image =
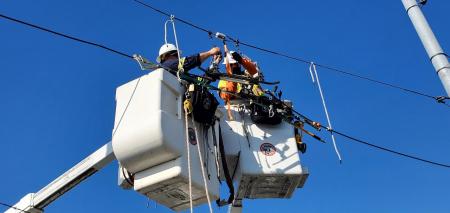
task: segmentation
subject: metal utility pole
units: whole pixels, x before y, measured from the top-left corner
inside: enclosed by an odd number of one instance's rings
[[[423,14],[419,5],[416,0],[401,0],[417,32],[437,73],[440,78],[443,85],[446,91],[448,96],[450,96],[450,65],[447,58],[448,56],[445,54],[436,38]],[[421,3],[425,3],[427,1],[422,0]]]

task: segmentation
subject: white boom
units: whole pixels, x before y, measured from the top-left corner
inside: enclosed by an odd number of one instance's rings
[[[4,213],[20,213],[24,212],[33,213],[42,213],[44,208],[59,197],[80,183],[84,180],[98,171],[108,164],[115,160],[111,142],[109,142],[80,162],[36,193],[29,193],[11,208],[10,208]]]

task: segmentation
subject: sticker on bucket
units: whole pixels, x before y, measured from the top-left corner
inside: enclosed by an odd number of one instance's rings
[[[270,143],[263,143],[262,145],[261,143],[260,150],[263,154],[267,156],[271,156],[275,154],[276,150],[275,146]]]
[[[197,142],[194,129],[193,128],[189,128],[188,131],[189,141],[192,145],[196,145],[197,143]]]

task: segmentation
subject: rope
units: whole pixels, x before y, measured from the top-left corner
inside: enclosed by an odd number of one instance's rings
[[[198,141],[197,144],[197,148],[199,156],[200,164],[205,190],[206,195],[209,208],[210,213],[212,213],[213,212],[210,198],[208,189],[207,182],[205,174],[204,165],[202,154],[200,147],[200,143]],[[198,131],[193,116],[191,116],[192,120],[192,124],[194,128],[195,135],[197,139],[199,138],[198,135]]]
[[[189,193],[190,211],[191,213],[193,212],[193,208],[192,191],[192,181],[191,170],[190,151],[189,133],[188,126],[188,108],[186,107],[184,107],[185,115],[185,126],[186,144],[187,153],[188,169]]]
[[[183,65],[181,59],[181,53],[178,42],[176,30],[175,25],[175,21],[174,23],[175,18],[174,15],[170,15],[170,20],[172,23],[173,31],[175,42],[175,44],[177,49],[178,55],[177,53],[178,59],[178,63],[179,61],[177,75],[178,81],[180,81],[181,83],[180,72],[183,73],[184,71]]]
[[[114,131],[113,130],[112,139],[113,139],[116,133],[119,128],[123,118],[128,109],[129,106],[134,97],[134,96],[139,84],[142,77],[139,77],[137,81],[134,88],[129,100],[128,101],[123,113],[122,114]]]
[[[316,79],[322,102],[323,107],[324,109],[328,124],[328,125],[332,130],[332,125],[330,120],[329,115],[326,104],[325,100],[321,86],[318,74],[314,62],[311,62],[310,65],[309,70],[312,77],[313,84],[314,82],[314,78]],[[335,138],[333,132],[330,132],[334,148],[335,151],[338,157],[340,163],[342,163],[342,159],[336,144]],[[314,76],[313,75],[313,70],[314,72]]]

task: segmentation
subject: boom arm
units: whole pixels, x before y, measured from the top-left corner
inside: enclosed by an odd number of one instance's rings
[[[84,180],[98,171],[108,164],[115,160],[111,142],[109,142],[103,146],[70,169],[46,186],[36,193],[29,193],[24,197],[12,208],[8,209],[5,213],[17,213],[21,212],[38,213],[42,213],[44,208],[51,203]]]

